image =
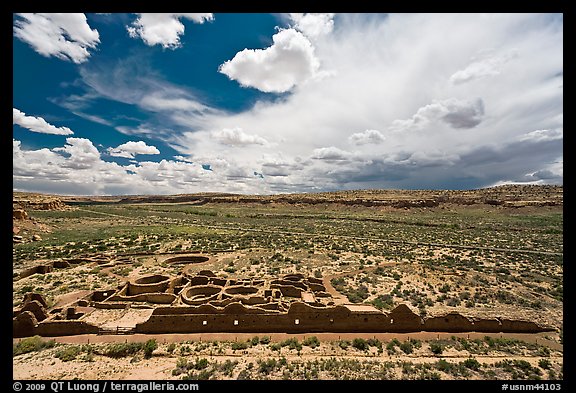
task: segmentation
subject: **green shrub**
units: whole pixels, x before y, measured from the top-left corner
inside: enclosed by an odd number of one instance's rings
[[[450,373],[454,367],[454,366],[452,363],[448,362],[444,359],[440,359],[435,363],[435,367],[440,371],[447,372],[445,373]]]
[[[437,342],[431,342],[429,346],[430,346],[430,350],[436,355],[439,355],[443,353],[444,347],[441,343]]]
[[[260,344],[265,344],[263,345],[269,344],[271,340],[270,336],[264,336],[260,338]]]
[[[157,343],[155,339],[149,339],[144,345],[144,351],[146,359],[151,357],[154,350],[158,347]]]
[[[409,339],[399,345],[399,347],[405,354],[409,354],[413,352],[413,346]]]
[[[386,347],[387,351],[388,354],[391,355],[396,353],[396,351],[395,347],[398,345],[400,345],[400,342],[395,338],[388,343]]]
[[[288,346],[290,350],[295,349],[299,351],[302,349],[302,344],[300,344],[296,338],[290,338],[286,340],[280,343],[281,347]]]
[[[270,359],[263,361],[259,361],[259,369],[258,371],[263,374],[267,375],[271,372],[277,367],[277,363],[276,359]]]
[[[373,305],[380,310],[385,309],[389,309],[393,307],[393,296],[389,294],[384,294],[386,295],[380,295],[370,302]]]
[[[551,365],[551,362],[547,359],[540,359],[538,363],[538,366],[543,369],[550,369]]]
[[[232,350],[244,350],[248,348],[248,343],[246,342],[240,341],[242,342],[233,342],[231,346]]]
[[[367,344],[370,346],[373,346],[379,348],[377,349],[382,349],[382,344],[379,339],[371,338],[367,340]]]
[[[197,359],[194,365],[194,369],[198,370],[202,370],[208,367],[209,362],[208,361],[206,358],[201,358],[203,359]]]
[[[345,350],[347,349],[350,344],[350,342],[346,340],[340,340],[338,344],[340,348],[344,349]]]
[[[217,368],[225,375],[230,376],[238,363],[238,361],[235,361],[227,360],[223,363],[217,363]]]
[[[362,351],[368,349],[368,346],[367,341],[361,338],[355,338],[353,341],[352,346],[357,349]]]
[[[174,343],[170,343],[167,348],[167,352],[171,354],[173,353],[176,347],[176,344]]]
[[[31,337],[25,338],[13,345],[13,356],[41,350],[47,348],[51,348],[55,346],[55,340],[43,341],[40,336],[35,336]]]
[[[469,358],[462,362],[465,367],[473,370],[477,371],[480,369],[481,365],[475,358]]]
[[[315,348],[319,346],[321,344],[316,336],[312,336],[305,339],[302,344],[306,346],[310,346],[311,348]]]
[[[80,347],[76,346],[65,346],[57,351],[55,355],[56,358],[58,358],[64,362],[70,361],[76,359],[76,358],[80,353],[81,352]]]
[[[139,352],[144,347],[144,343],[114,343],[108,345],[105,349],[103,354],[110,357],[117,358],[129,356],[133,355]]]

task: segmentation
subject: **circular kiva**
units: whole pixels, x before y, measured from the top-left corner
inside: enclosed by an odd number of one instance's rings
[[[187,255],[183,256],[178,256],[169,258],[164,261],[165,262],[171,264],[195,264],[207,262],[211,259],[210,258],[206,256],[198,255]]]
[[[148,293],[163,292],[168,288],[170,277],[163,275],[155,274],[153,275],[145,276],[137,279],[134,281],[129,283],[128,294],[130,296],[144,293]]]
[[[209,285],[201,285],[189,288],[182,292],[182,301],[187,304],[192,305],[196,305],[203,304],[207,302],[212,300],[216,300],[222,288],[220,287]]]
[[[250,286],[232,286],[224,289],[224,292],[229,295],[249,295],[254,294],[258,292],[258,288]]]
[[[146,276],[136,279],[133,283],[133,284],[138,285],[142,285],[155,284],[160,283],[164,281],[168,281],[170,279],[169,277],[164,275],[155,274],[153,275]]]

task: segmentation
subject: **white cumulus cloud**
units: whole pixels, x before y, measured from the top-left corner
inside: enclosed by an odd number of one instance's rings
[[[67,127],[57,127],[48,123],[44,119],[40,117],[28,116],[26,114],[15,108],[13,108],[13,123],[34,132],[58,135],[70,135],[74,134],[72,130]]]
[[[377,144],[382,143],[385,139],[384,135],[380,131],[376,130],[365,130],[364,132],[356,133],[352,134],[348,139],[351,143],[358,145],[373,144]]]
[[[419,108],[412,118],[405,120],[397,120],[393,122],[392,129],[398,131],[402,131],[414,128],[421,129],[427,126],[432,122],[437,121],[441,121],[449,125],[453,128],[461,129],[464,128],[472,128],[481,123],[484,115],[484,105],[482,99],[468,100],[463,100],[451,98],[446,100],[436,101],[423,107]]]
[[[211,136],[222,144],[234,146],[257,145],[268,145],[268,141],[265,139],[257,135],[245,133],[241,128],[224,128],[224,129],[212,132]]]
[[[100,154],[98,150],[89,139],[83,138],[66,138],[66,146],[52,149],[55,152],[61,152],[68,156],[68,159],[63,166],[64,167],[76,169],[84,169],[92,167],[100,161]]]
[[[253,87],[265,92],[273,92],[280,93],[289,91],[295,86],[315,76],[318,72],[320,63],[314,53],[314,48],[308,39],[301,33],[293,29],[286,29],[280,31],[273,36],[273,45],[264,49],[245,49],[237,53],[232,60],[228,60],[219,67],[219,71],[227,76],[232,80],[237,80],[243,87]]]
[[[331,161],[340,161],[349,160],[353,155],[349,152],[345,151],[333,146],[329,146],[331,147],[326,147],[314,149],[311,157],[314,159],[324,160]]]
[[[295,28],[303,33],[308,37],[313,39],[319,37],[326,35],[332,32],[334,25],[333,19],[334,15],[333,13],[290,13],[290,17],[295,23]]]
[[[148,46],[160,45],[164,48],[171,49],[175,49],[181,46],[180,40],[180,36],[184,34],[185,28],[180,19],[183,18],[190,20],[196,23],[202,23],[213,20],[213,13],[140,13],[132,25],[127,27],[130,36],[134,38],[140,37]]]
[[[65,146],[52,149],[43,148],[38,150],[23,149],[21,141],[13,139],[13,190],[28,190],[69,195],[113,195],[136,194],[174,194],[207,190],[255,194],[268,192],[266,184],[249,169],[230,159],[216,161],[210,160],[215,170],[209,172],[203,168],[200,159],[193,163],[181,161],[165,160],[158,162],[143,161],[126,165],[104,161],[90,140],[82,138],[68,138]]]
[[[154,146],[149,146],[143,141],[129,141],[125,143],[113,148],[109,148],[108,152],[111,156],[118,157],[128,158],[130,159],[135,158],[136,155],[153,155],[160,154],[160,151]]]
[[[20,13],[14,24],[14,35],[31,46],[36,52],[46,57],[53,56],[79,64],[85,62],[90,55],[89,49],[94,49],[100,41],[98,31],[89,27],[86,17],[83,13]]]

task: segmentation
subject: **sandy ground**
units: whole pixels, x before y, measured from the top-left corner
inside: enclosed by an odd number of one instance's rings
[[[556,364],[563,364],[563,345],[546,338],[546,333],[526,334],[450,333],[418,332],[414,333],[330,333],[298,334],[276,333],[267,334],[273,342],[279,342],[294,337],[300,342],[313,335],[317,337],[322,344],[319,348],[304,347],[300,353],[283,349],[281,353],[277,353],[264,346],[258,346],[246,351],[233,351],[227,350],[221,353],[211,349],[214,341],[223,342],[243,342],[252,338],[257,334],[251,333],[173,334],[89,335],[66,336],[53,338],[57,343],[84,344],[144,342],[152,338],[156,339],[159,346],[150,359],[143,359],[142,354],[117,359],[95,354],[92,362],[87,362],[81,354],[76,360],[64,362],[55,357],[55,352],[59,347],[21,355],[13,358],[13,369],[14,379],[32,380],[37,379],[80,379],[133,380],[150,379],[154,380],[179,379],[171,373],[182,354],[177,351],[169,354],[166,350],[168,343],[206,343],[208,349],[200,353],[194,351],[184,356],[191,360],[201,357],[206,358],[211,362],[237,361],[241,366],[237,369],[242,369],[249,363],[257,364],[258,360],[283,356],[290,362],[313,361],[324,358],[348,359],[391,362],[435,363],[441,358],[453,362],[463,361],[471,355],[466,351],[460,351],[453,348],[446,348],[440,357],[432,356],[423,348],[409,355],[402,354],[388,355],[386,351],[379,355],[373,347],[368,353],[352,350],[342,352],[339,348],[334,348],[330,342],[341,340],[352,340],[359,337],[366,339],[375,338],[383,342],[387,342],[394,338],[403,341],[414,339],[425,341],[448,339],[453,336],[470,339],[482,339],[486,336],[518,339],[526,342],[544,345],[554,351],[547,359]],[[473,355],[479,362],[491,365],[505,359],[516,360],[524,360],[536,367],[541,358],[537,356],[512,355],[505,353],[492,352],[487,355]],[[13,339],[13,343],[17,343],[20,339]],[[259,333],[260,337],[267,335]]]
[[[137,380],[146,379],[157,380],[180,379],[180,377],[171,375],[175,367],[180,356],[163,353],[153,356],[149,359],[135,358],[130,357],[115,359],[103,356],[95,356],[93,361],[89,363],[79,360],[64,362],[47,354],[40,355],[26,354],[15,359],[13,363],[13,378],[25,380],[44,379],[62,379],[125,380]],[[354,355],[338,356],[337,359],[347,359],[375,361],[411,362],[416,363],[436,363],[440,358],[435,357],[423,357],[399,355],[368,356]],[[255,363],[262,357],[254,356],[248,356],[242,353],[234,355],[210,356],[199,356],[207,359],[211,362],[224,362],[228,360],[237,361],[241,364]],[[515,360],[524,360],[535,366],[539,359],[532,356],[516,356],[474,356],[479,362],[491,365],[504,359]],[[282,354],[288,362],[300,361],[313,361],[323,357],[317,354],[299,354]],[[441,358],[454,362],[465,360],[468,356],[446,353]],[[552,356],[547,358],[552,362],[561,364],[564,358],[557,356]],[[195,359],[197,355],[191,355],[190,360]],[[234,375],[229,379],[235,379]]]

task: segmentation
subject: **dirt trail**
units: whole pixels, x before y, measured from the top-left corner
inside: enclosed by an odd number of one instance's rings
[[[559,343],[546,338],[547,333],[483,333],[479,332],[459,333],[433,332],[413,332],[411,333],[316,333],[300,334],[278,333],[197,333],[175,334],[142,334],[120,335],[105,335],[87,334],[71,336],[49,337],[43,339],[48,340],[53,339],[59,343],[83,344],[92,343],[127,342],[144,342],[150,339],[155,339],[161,343],[175,343],[187,341],[245,341],[255,336],[269,336],[272,342],[284,341],[289,338],[296,338],[301,341],[308,337],[315,336],[321,341],[353,340],[355,338],[376,338],[385,343],[395,338],[401,341],[412,339],[427,341],[438,339],[443,340],[448,340],[452,337],[471,339],[481,339],[485,337],[515,339],[546,346],[554,350],[563,351],[563,345]],[[17,343],[20,339],[13,339],[13,343]]]

